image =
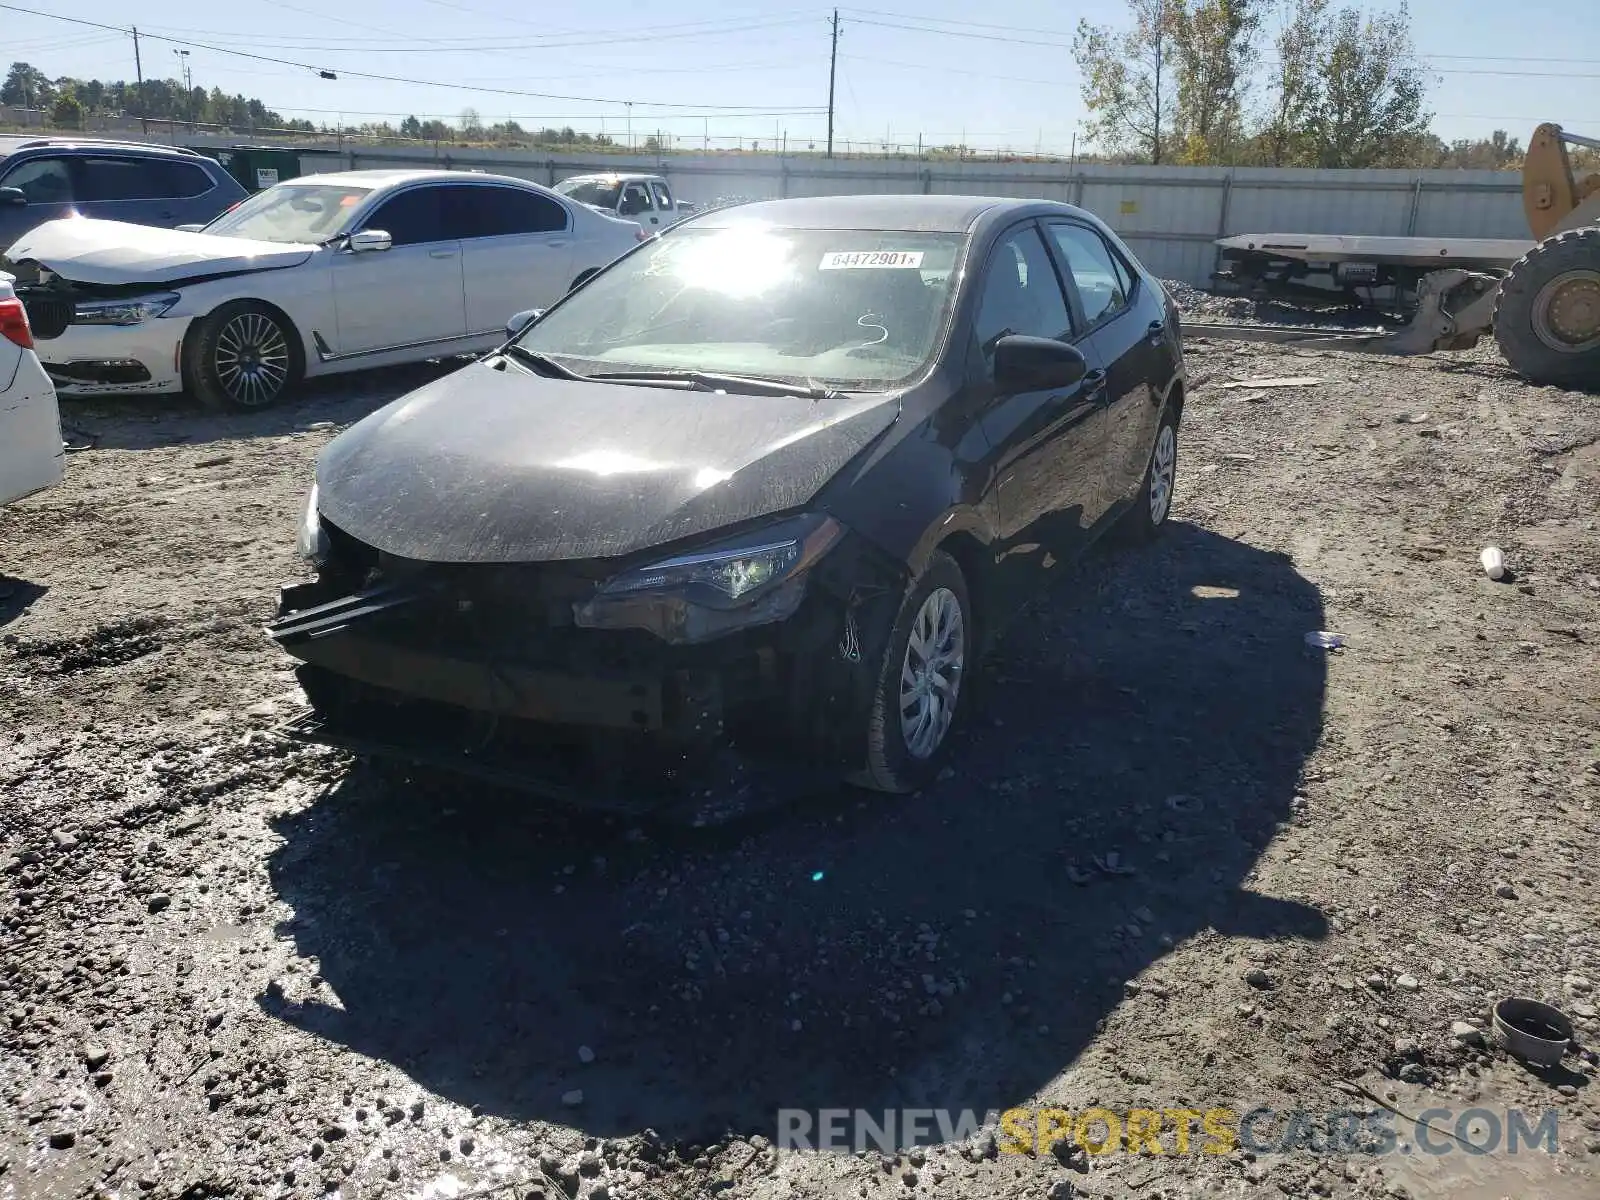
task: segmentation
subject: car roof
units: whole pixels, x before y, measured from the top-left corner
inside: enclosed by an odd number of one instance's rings
[[[722,226],[751,221],[763,221],[779,227],[826,229],[882,229],[899,231],[969,233],[980,224],[1041,214],[1079,214],[1080,210],[1061,202],[961,195],[852,195],[758,201],[712,211],[694,220],[695,226]]]
[[[662,180],[661,176],[655,174],[640,172],[595,172],[569,177],[561,182],[597,181],[624,182],[655,180]]]
[[[45,149],[88,152],[114,150],[120,153],[137,152],[166,157],[205,158],[196,151],[185,147],[106,139],[54,136],[0,138],[0,157],[9,156],[24,150]]]
[[[365,169],[300,175],[284,182],[285,185],[309,183],[372,188],[376,189],[423,181],[474,182],[488,182],[500,184],[512,184],[543,190],[548,190],[530,180],[510,176],[471,171],[436,169]]]

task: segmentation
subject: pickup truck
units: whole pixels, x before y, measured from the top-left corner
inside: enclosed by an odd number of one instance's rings
[[[677,201],[665,178],[649,174],[615,173],[611,174],[588,174],[571,177],[556,184],[553,190],[607,214],[638,222],[648,232],[657,232],[677,222],[696,209],[694,204]]]

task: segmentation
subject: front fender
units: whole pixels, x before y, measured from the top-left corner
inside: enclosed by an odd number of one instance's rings
[[[318,360],[313,336],[320,331],[326,337],[336,329],[336,315],[330,274],[322,257],[328,251],[320,251],[311,261],[296,267],[230,276],[185,286],[180,289],[182,299],[171,315],[188,315],[198,320],[225,304],[240,301],[257,301],[279,309],[291,323],[300,342],[307,374],[315,374]]]

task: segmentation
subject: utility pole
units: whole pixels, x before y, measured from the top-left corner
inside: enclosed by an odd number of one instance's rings
[[[1164,30],[1158,26],[1155,32],[1155,59],[1153,165],[1161,165],[1161,106],[1162,56]]]
[[[831,159],[833,155],[835,103],[835,87],[838,41],[839,35],[839,19],[838,10],[834,8],[831,20],[831,46],[827,122],[827,157]]]
[[[148,136],[148,125],[146,117],[146,105],[143,90],[142,63],[141,59],[138,32],[136,27],[131,28],[136,64],[136,71],[141,129],[142,134]]]

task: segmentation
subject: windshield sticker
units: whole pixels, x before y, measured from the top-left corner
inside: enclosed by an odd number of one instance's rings
[[[882,268],[918,269],[922,265],[924,254],[920,251],[844,251],[830,252],[824,255],[819,265],[819,270]]]

